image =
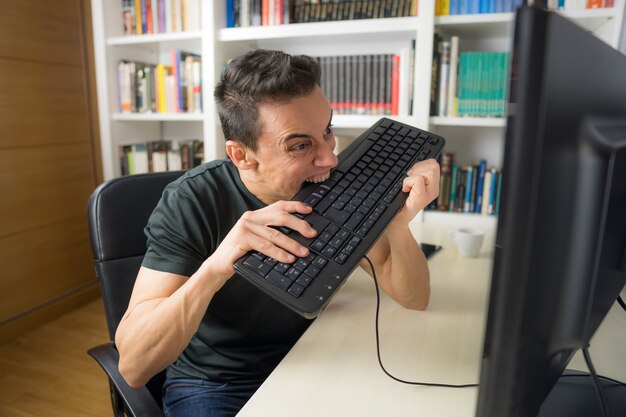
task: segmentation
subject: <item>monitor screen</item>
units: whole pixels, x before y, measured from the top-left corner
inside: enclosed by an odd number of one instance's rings
[[[513,44],[509,101],[509,115],[506,133],[502,192],[478,399],[477,417],[506,417],[536,416],[575,352],[586,345],[626,283],[626,57],[559,14],[525,6],[517,11]]]

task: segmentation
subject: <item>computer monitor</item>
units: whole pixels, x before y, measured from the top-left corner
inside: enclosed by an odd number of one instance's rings
[[[509,95],[509,115],[506,134],[501,201],[476,416],[481,417],[521,417],[536,416],[574,353],[586,345],[618,296],[626,281],[626,57],[559,14],[525,6],[516,12]]]

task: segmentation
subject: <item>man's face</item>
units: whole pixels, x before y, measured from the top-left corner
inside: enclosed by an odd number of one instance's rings
[[[258,109],[263,128],[263,133],[257,143],[257,149],[254,153],[257,164],[254,192],[265,203],[289,199],[297,193],[305,182],[320,182],[328,178],[331,170],[339,162],[333,151],[335,144],[335,137],[331,126],[332,110],[328,101],[318,86],[308,95],[292,99],[288,102],[264,104]]]

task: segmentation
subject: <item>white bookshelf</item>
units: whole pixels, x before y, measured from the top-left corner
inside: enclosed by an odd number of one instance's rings
[[[216,114],[213,96],[214,87],[224,65],[228,60],[255,48],[270,48],[313,55],[332,55],[388,53],[401,53],[416,39],[413,84],[413,112],[391,117],[396,120],[438,133],[447,139],[447,148],[467,155],[468,163],[479,157],[487,156],[490,165],[501,166],[505,118],[454,118],[429,116],[433,37],[435,30],[445,36],[458,35],[461,39],[461,50],[482,50],[486,51],[509,50],[514,17],[512,13],[448,16],[434,16],[434,1],[419,1],[418,17],[297,24],[265,27],[225,28],[226,17],[225,0],[201,1],[201,27],[199,31],[148,35],[122,36],[121,0],[92,0],[92,5],[100,133],[105,180],[120,176],[118,151],[121,144],[136,143],[159,139],[168,140],[198,138],[204,140],[205,160],[224,157],[224,141]],[[146,113],[136,114],[120,113],[117,107],[116,73],[119,60],[126,59],[152,63],[169,63],[169,53],[174,47],[202,55],[202,113]],[[570,12],[566,14],[613,46],[617,45],[625,0],[616,0],[616,8]],[[377,121],[380,116],[336,115],[333,122],[338,135],[343,137],[356,136]],[[424,222],[495,224],[495,218],[485,220],[476,215],[431,212],[421,216]]]
[[[487,159],[488,166],[502,167],[506,118],[472,117],[444,117],[434,116],[429,118],[430,129],[447,139],[446,150],[454,152],[456,161],[462,165],[476,164],[481,158]],[[434,18],[435,31],[445,37],[460,36],[460,51],[483,51],[487,52],[510,51],[514,26],[514,13],[461,15],[451,16],[438,16]],[[570,11],[558,11],[613,47],[618,46],[619,34],[624,8],[624,0],[617,0],[614,8]],[[494,216],[482,216],[475,214],[469,214],[429,211],[423,215],[423,221],[431,223],[442,223],[458,225],[466,223],[486,228],[495,227],[497,220]]]

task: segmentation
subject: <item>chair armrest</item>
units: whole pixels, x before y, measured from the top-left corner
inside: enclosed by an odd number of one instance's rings
[[[108,376],[109,380],[118,392],[128,413],[133,417],[154,416],[163,416],[163,412],[152,395],[146,387],[136,388],[130,387],[125,381],[118,370],[119,354],[112,341],[95,347],[88,350],[88,354],[96,360]]]

